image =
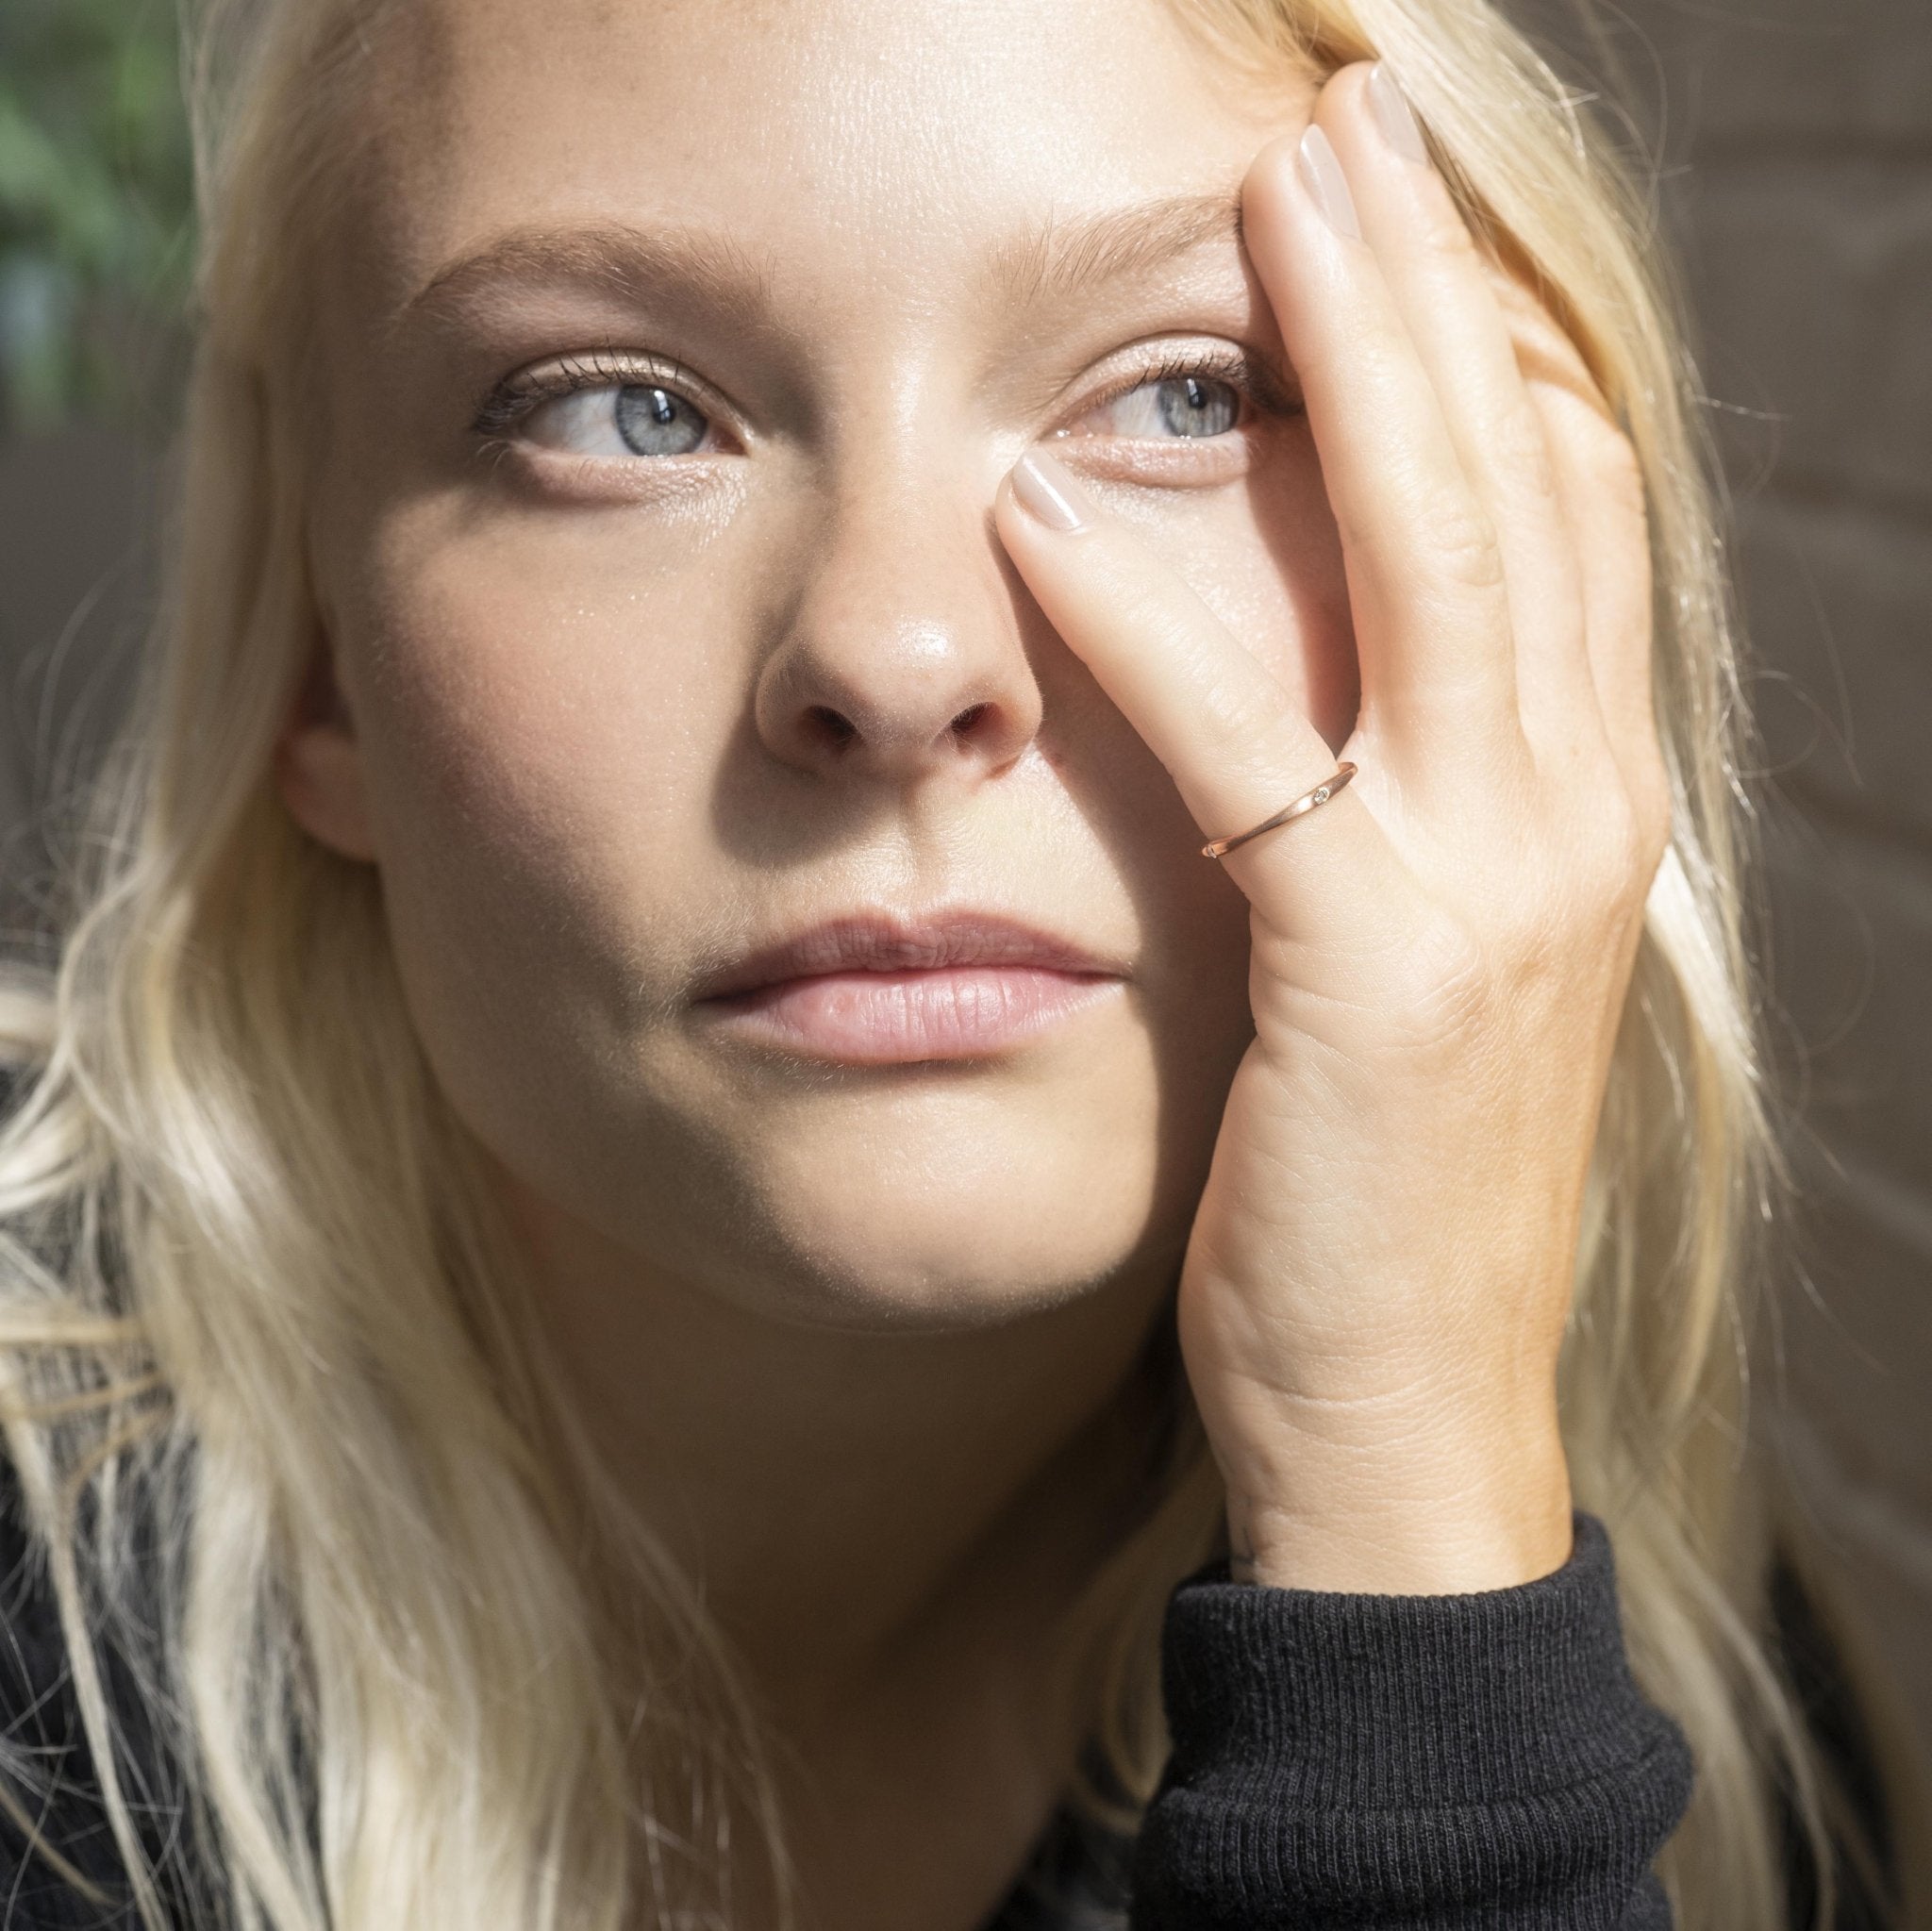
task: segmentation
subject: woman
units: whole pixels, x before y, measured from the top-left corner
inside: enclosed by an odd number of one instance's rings
[[[1769,1924],[1780,1911],[1772,1790],[1806,1762],[1757,1639],[1761,1568],[1736,1465],[1732,1329],[1768,1161],[1738,933],[1737,692],[1680,367],[1612,171],[1550,76],[1487,10],[1397,0],[845,1],[322,0],[218,9],[198,41],[206,254],[170,611],[54,984],[22,982],[8,1009],[24,1077],[4,1149],[8,1440],[48,1669],[66,1664],[91,1781],[45,1830],[45,1764],[17,1749],[8,1783],[24,1895],[128,1898],[126,1923],[295,1927],[1073,1924],[1101,1907],[1116,1842],[1137,1926],[1406,1923]]]

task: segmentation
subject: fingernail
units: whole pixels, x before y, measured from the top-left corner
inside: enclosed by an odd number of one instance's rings
[[[1368,84],[1369,100],[1380,132],[1392,149],[1411,162],[1427,163],[1428,155],[1422,130],[1407,99],[1384,61],[1374,63]]]
[[[1072,531],[1084,526],[1086,503],[1073,478],[1061,464],[1042,451],[1023,456],[1011,471],[1012,491],[1024,508],[1039,520],[1054,530]]]
[[[1304,135],[1298,150],[1298,164],[1303,183],[1333,230],[1348,240],[1361,240],[1361,231],[1347,181],[1328,136],[1319,125],[1311,125]]]

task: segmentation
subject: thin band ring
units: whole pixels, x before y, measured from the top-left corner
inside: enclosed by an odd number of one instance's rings
[[[1292,801],[1279,811],[1248,830],[1233,836],[1211,841],[1201,848],[1203,855],[1217,859],[1242,843],[1323,805],[1347,785],[1358,769],[1353,762],[1341,761],[1332,775]]]

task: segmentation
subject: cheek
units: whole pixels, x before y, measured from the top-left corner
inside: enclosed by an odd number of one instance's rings
[[[715,572],[630,573],[606,544],[593,559],[555,530],[529,542],[411,529],[405,517],[369,547],[365,593],[343,614],[345,678],[361,752],[393,952],[419,1033],[445,1089],[486,1141],[514,1145],[536,1094],[571,1084],[584,1093],[621,1057],[617,1043],[675,995],[694,904],[702,904],[720,750],[742,704],[737,670],[723,660],[737,631]]]
[[[1330,509],[1311,438],[1302,422],[1284,427],[1281,447],[1236,490],[1216,493],[1195,541],[1175,548],[1173,560],[1216,615],[1281,681],[1286,691],[1332,745],[1343,742],[1353,725],[1359,702],[1359,682],[1340,533]]]
[[[440,542],[377,558],[371,595],[351,644],[352,691],[386,881],[419,885],[432,895],[478,886],[525,912],[595,917],[600,883],[644,889],[699,837],[708,816],[708,777],[734,703],[731,672],[715,659],[732,626],[701,576],[630,582],[602,556],[594,565],[547,554],[540,568],[512,549]]]

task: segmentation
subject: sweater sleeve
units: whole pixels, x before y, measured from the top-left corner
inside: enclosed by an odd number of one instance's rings
[[[1190,1576],[1170,1600],[1163,1633],[1163,1689],[1174,1752],[1134,1848],[1132,1931],[1314,1931],[1329,1926],[1473,1931],[1667,1931],[1672,1914],[1650,1866],[1689,1802],[1691,1759],[1680,1730],[1637,1690],[1624,1657],[1609,1539],[1594,1517],[1576,1515],[1573,1556],[1553,1575],[1515,1588],[1467,1595],[1396,1597],[1279,1589],[1230,1582],[1224,1560]]]

